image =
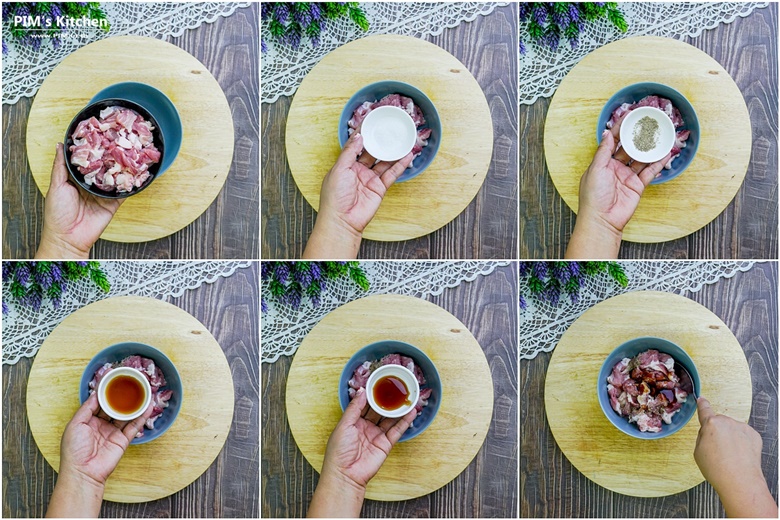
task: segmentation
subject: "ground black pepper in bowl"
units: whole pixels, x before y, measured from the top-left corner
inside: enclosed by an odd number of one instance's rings
[[[657,120],[649,116],[645,116],[637,122],[633,129],[633,144],[639,151],[646,152],[652,150],[657,146],[659,134],[659,125]]]

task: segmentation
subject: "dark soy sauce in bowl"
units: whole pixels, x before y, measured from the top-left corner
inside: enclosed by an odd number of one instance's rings
[[[143,386],[137,379],[126,375],[120,375],[109,381],[106,387],[106,398],[109,405],[117,412],[124,414],[132,414],[138,411],[145,401],[145,394]]]
[[[409,395],[410,393],[408,388],[403,380],[396,376],[389,375],[379,379],[374,385],[373,392],[374,401],[383,409],[390,411],[395,410],[405,405],[410,405]]]

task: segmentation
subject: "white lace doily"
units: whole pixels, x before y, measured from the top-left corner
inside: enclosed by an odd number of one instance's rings
[[[508,5],[508,2],[487,3],[483,2],[362,2],[361,6],[370,24],[369,30],[364,32],[348,19],[328,20],[327,25],[323,30],[318,47],[312,48],[307,38],[302,38],[300,48],[296,51],[287,45],[278,45],[271,39],[265,20],[261,32],[262,38],[268,49],[261,57],[262,103],[274,103],[281,95],[291,96],[309,71],[329,52],[353,40],[374,34],[395,34],[419,37],[440,34],[444,29],[454,27],[465,21],[473,21],[477,16],[490,14],[496,7]]]
[[[581,314],[594,305],[610,297],[630,291],[647,290],[663,291],[684,295],[701,290],[704,285],[712,284],[723,278],[731,278],[738,272],[748,271],[755,262],[711,261],[641,261],[637,262],[621,262],[630,283],[624,288],[617,285],[605,273],[597,276],[588,278],[585,286],[581,287],[578,303],[571,303],[567,296],[562,296],[560,306],[556,307],[529,296],[528,278],[521,277],[519,283],[520,294],[524,296],[527,304],[526,310],[521,310],[519,322],[519,345],[520,359],[533,359],[538,353],[552,351],[564,333]]]
[[[557,51],[530,43],[526,24],[521,24],[520,38],[526,45],[527,53],[519,59],[519,103],[532,104],[540,97],[550,97],[568,72],[585,56],[598,48],[621,38],[644,35],[662,36],[677,39],[697,36],[704,30],[713,28],[722,23],[731,23],[738,17],[745,17],[758,7],[766,7],[768,2],[620,2],[619,6],[628,24],[628,31],[622,34],[606,19],[587,24],[580,34],[579,45],[573,50],[567,40],[563,38]]]
[[[185,291],[197,288],[206,283],[212,283],[221,277],[230,277],[237,269],[249,267],[251,262],[208,261],[190,262],[157,261],[145,262],[100,262],[101,266],[111,286],[109,293],[103,292],[90,282],[84,281],[77,283],[71,282],[62,297],[60,306],[56,310],[48,299],[37,313],[29,307],[21,307],[9,302],[9,313],[2,318],[2,336],[3,364],[15,364],[23,357],[34,357],[43,341],[62,320],[76,310],[88,304],[108,297],[128,295],[134,295],[163,299],[182,295]]]
[[[112,2],[100,4],[112,28],[107,33],[97,28],[81,29],[71,28],[62,39],[61,45],[55,49],[50,40],[44,39],[38,52],[29,47],[8,41],[8,53],[2,56],[3,104],[14,104],[23,96],[30,97],[35,95],[43,81],[62,59],[82,46],[107,37],[131,34],[159,38],[182,35],[185,30],[196,28],[205,23],[212,23],[221,16],[230,16],[237,8],[249,6],[252,2],[210,2],[190,3],[168,2]]]
[[[429,295],[439,295],[446,289],[491,273],[499,266],[509,265],[509,262],[463,261],[455,262],[404,261],[400,262],[361,262],[361,266],[371,284],[370,289],[364,292],[348,279],[341,279],[329,281],[319,307],[314,308],[306,298],[297,311],[286,305],[280,305],[270,297],[267,284],[263,283],[261,294],[269,308],[261,318],[262,362],[273,363],[282,355],[292,356],[307,333],[324,317],[338,307],[356,299],[375,294],[393,293],[423,298]]]

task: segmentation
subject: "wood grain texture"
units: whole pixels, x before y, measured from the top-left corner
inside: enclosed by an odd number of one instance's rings
[[[402,242],[377,242],[365,240],[359,255],[364,258],[515,258],[517,251],[517,79],[517,10],[515,5],[498,8],[488,16],[479,16],[475,21],[444,30],[439,36],[428,36],[424,39],[439,46],[459,59],[476,78],[487,99],[493,122],[494,140],[491,165],[485,182],[475,198],[457,218],[439,230],[423,237]],[[295,186],[285,155],[285,125],[291,99],[282,96],[275,104],[262,104],[262,173],[263,195],[262,210],[263,258],[300,258],[313,226],[316,214]]]
[[[115,243],[99,240],[93,248],[92,256],[96,258],[257,258],[259,254],[258,161],[258,98],[259,80],[257,69],[259,50],[259,7],[253,3],[252,7],[237,10],[233,15],[185,32],[182,36],[165,39],[196,57],[214,76],[227,98],[233,121],[234,147],[228,180],[216,199],[196,221],[173,235],[149,242],[133,244]],[[33,258],[43,225],[43,198],[35,186],[27,164],[25,149],[26,125],[31,103],[27,97],[12,105],[3,105],[3,258]]]
[[[693,457],[699,426],[698,418],[694,417],[679,431],[663,439],[645,440],[628,436],[613,426],[601,410],[596,391],[598,375],[604,361],[615,348],[629,340],[643,336],[654,336],[666,339],[678,345],[690,355],[698,371],[702,385],[700,392],[711,400],[714,411],[746,423],[750,415],[751,395],[750,372],[741,346],[723,322],[708,309],[682,296],[664,292],[642,291],[619,295],[591,307],[569,327],[554,350],[546,375],[544,400],[547,422],[560,449],[580,472],[601,486],[625,495],[647,497],[667,496],[687,490],[705,481]],[[648,460],[667,471],[640,472],[627,480],[626,468],[640,468]],[[572,393],[577,387],[584,391]]]
[[[27,417],[36,445],[53,468],[59,469],[62,432],[79,407],[79,386],[84,368],[97,353],[111,345],[131,340],[150,345],[166,354],[178,371],[182,382],[181,406],[177,418],[165,434],[153,442],[130,447],[106,484],[104,499],[116,502],[146,502],[170,495],[189,485],[207,469],[222,448],[232,422],[234,397],[229,368],[220,346],[199,321],[176,306],[151,298],[125,296],[105,299],[81,308],[67,317],[48,335],[37,354],[27,381]],[[149,475],[161,466],[175,469],[164,479],[150,479]],[[50,399],[53,393],[58,399]]]
[[[230,277],[207,284],[168,301],[196,317],[221,345],[232,375],[235,397],[232,421],[226,443],[214,462],[203,475],[181,491],[160,500],[139,504],[103,503],[101,517],[257,517],[259,513],[259,481],[258,454],[259,416],[258,387],[259,333],[257,319],[259,311],[258,269],[255,265],[238,271]],[[33,360],[25,358],[16,365],[3,367],[3,517],[40,517],[45,513],[56,477],[55,473],[38,450],[30,432],[26,410],[27,379]]]
[[[690,517],[721,517],[725,515],[717,495],[709,484],[703,483],[686,492],[659,498],[636,498],[615,493],[596,484],[576,470],[556,444],[546,420],[543,406],[545,379],[551,354],[542,353],[531,361],[523,361],[520,367],[521,461],[520,465],[521,517],[615,517],[619,518]],[[699,292],[682,294],[712,311],[730,328],[742,347],[750,370],[753,391],[749,424],[759,432],[763,439],[763,470],[772,493],[777,501],[778,463],[778,313],[777,301],[778,265],[774,262],[756,265],[749,271],[704,287]]]
[[[778,5],[770,4],[768,8],[758,9],[748,16],[703,32],[700,36],[683,40],[702,50],[717,60],[734,80],[742,93],[749,111],[752,130],[751,161],[742,187],[728,206],[713,222],[689,236],[672,241],[654,244],[623,243],[619,256],[626,258],[777,258],[778,181],[778,66],[777,49]],[[543,127],[550,99],[540,99],[532,105],[520,105],[520,191],[523,195],[520,201],[521,258],[562,258],[575,222],[575,216],[556,191],[546,167],[543,150]]]
[[[425,93],[436,108],[441,125],[440,146],[435,158],[422,175],[394,186],[387,192],[378,211],[362,234],[365,239],[381,241],[401,241],[429,234],[456,218],[471,201],[483,184],[491,159],[493,144],[493,127],[487,102],[479,85],[467,69],[453,56],[437,46],[414,37],[394,35],[376,35],[357,40],[342,46],[325,56],[304,79],[296,92],[287,120],[286,137],[288,163],[299,190],[315,209],[319,208],[320,193],[324,175],[336,161],[341,151],[337,137],[341,112],[358,87],[381,81],[392,80],[410,83]]]
[[[126,199],[102,235],[103,239],[118,242],[143,242],[165,237],[189,225],[208,208],[225,183],[233,153],[233,122],[227,101],[219,85],[206,68],[193,56],[176,46],[153,38],[136,36],[120,36],[100,40],[83,47],[69,55],[49,74],[37,93],[28,117],[26,141],[31,172],[42,194],[48,193],[55,151],[50,144],[64,141],[64,137],[73,116],[89,103],[95,93],[116,83],[143,78],[144,82],[161,91],[171,100],[181,118],[183,134],[181,148],[173,164],[141,194]],[[85,82],[85,72],[95,67],[92,78]],[[125,54],[126,60],[116,61],[115,56]]]
[[[493,412],[493,391],[490,370],[479,343],[459,320],[442,308],[420,299],[401,295],[373,295],[341,306],[322,319],[308,334],[297,350],[287,379],[286,398],[287,419],[298,447],[313,467],[321,471],[327,441],[342,414],[337,391],[342,370],[356,351],[366,345],[387,339],[400,341],[419,347],[433,361],[441,382],[440,408],[433,422],[420,436],[397,445],[367,488],[365,498],[384,501],[399,501],[426,495],[450,482],[470,463],[484,442]]]
[[[517,516],[517,393],[516,314],[517,288],[514,266],[500,267],[492,274],[444,291],[442,295],[426,298],[431,302],[454,314],[474,335],[484,351],[492,375],[494,399],[493,413],[487,437],[476,457],[459,476],[437,491],[416,499],[397,502],[365,501],[362,512],[363,517],[499,517],[508,518]],[[262,517],[299,517],[305,514],[317,481],[317,474],[299,451],[291,434],[284,409],[286,380],[291,364],[291,358],[283,357],[274,363],[262,365],[263,404],[262,409]]]
[[[694,107],[701,131],[694,160],[679,177],[663,184],[649,186],[644,192],[638,207],[623,233],[624,241],[647,243],[665,242],[691,234],[712,221],[731,201],[742,184],[749,162],[751,147],[751,129],[748,111],[738,87],[716,60],[693,46],[668,38],[642,36],[619,40],[596,50],[585,57],[570,71],[553,96],[545,124],[544,140],[546,161],[550,175],[559,193],[573,211],[577,211],[581,173],[587,169],[596,151],[596,123],[604,106],[617,90],[650,78],[679,91]]]

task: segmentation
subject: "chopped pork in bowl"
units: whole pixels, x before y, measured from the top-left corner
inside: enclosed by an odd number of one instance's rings
[[[442,136],[441,122],[437,110],[429,97],[419,89],[409,84],[400,81],[386,80],[367,85],[356,92],[345,105],[341,114],[338,130],[339,145],[343,148],[350,135],[355,131],[360,129],[363,119],[374,109],[383,106],[393,106],[403,109],[409,114],[417,128],[417,140],[412,149],[415,157],[412,163],[396,182],[403,182],[419,175],[432,163],[438,151]]]
[[[618,346],[606,359],[599,373],[597,388],[598,399],[602,410],[609,421],[622,432],[640,439],[659,439],[669,436],[683,428],[696,412],[695,397],[685,390],[690,382],[697,391],[701,388],[698,373],[692,359],[681,347],[665,339],[653,337],[639,337]],[[681,364],[693,379],[688,383],[680,368]]]
[[[692,162],[696,154],[700,138],[700,130],[698,118],[692,104],[682,93],[671,87],[660,83],[648,82],[641,82],[624,87],[615,93],[607,102],[602,109],[596,125],[596,141],[600,143],[603,130],[611,128],[627,113],[637,108],[648,106],[664,111],[672,121],[676,132],[675,141],[671,152],[672,156],[663,169],[660,176],[652,181],[651,184],[660,184],[678,177]]]
[[[165,151],[163,135],[155,118],[146,108],[132,101],[121,99],[105,99],[90,104],[79,112],[72,120],[67,130],[64,142],[66,166],[73,181],[90,193],[103,198],[124,198],[137,194],[151,184],[159,172]]]
[[[430,358],[421,350],[407,343],[394,340],[383,340],[366,346],[357,351],[346,364],[341,374],[338,392],[341,407],[344,411],[359,387],[365,389],[372,372],[381,366],[390,365],[401,365],[413,373],[419,384],[419,398],[415,404],[419,414],[398,442],[407,441],[423,433],[433,421],[438,411],[442,396],[442,387],[438,372]]]
[[[181,407],[183,396],[182,382],[178,372],[170,359],[161,351],[151,346],[135,342],[124,342],[107,347],[95,355],[84,370],[79,387],[79,397],[82,404],[99,386],[101,379],[114,368],[125,367],[136,369],[149,380],[152,394],[153,413],[147,420],[143,429],[130,444],[142,444],[152,441],[164,434],[175,421]]]

